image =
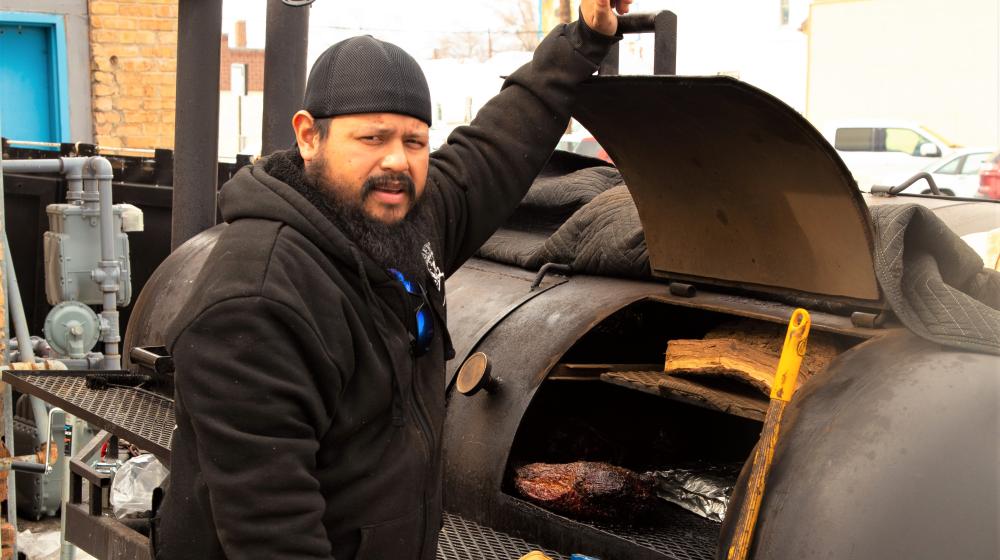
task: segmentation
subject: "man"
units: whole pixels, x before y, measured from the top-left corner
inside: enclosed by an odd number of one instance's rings
[[[303,109],[292,118],[298,148],[272,155],[240,173],[221,190],[220,206],[227,225],[192,290],[192,298],[172,325],[167,343],[175,357],[177,427],[172,443],[171,483],[155,526],[156,558],[244,558],[433,559],[441,520],[441,435],[444,413],[443,362],[453,354],[445,325],[445,279],[478,249],[514,209],[565,130],[577,85],[594,72],[616,38],[617,18],[608,0],[583,0],[580,22],[558,27],[539,46],[532,61],[511,75],[500,93],[481,110],[472,125],[455,130],[445,147],[429,156],[428,142],[431,108],[426,81],[415,61],[398,47],[364,36],[335,44],[318,59],[310,73]],[[626,13],[631,0],[622,0],[618,10]]]

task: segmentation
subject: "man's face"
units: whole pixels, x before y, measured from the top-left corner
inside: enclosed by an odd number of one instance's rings
[[[323,179],[319,187],[331,190],[331,194],[342,203],[358,205],[369,219],[385,224],[395,224],[403,219],[422,195],[425,187],[429,163],[428,125],[417,118],[391,113],[372,113],[340,116],[330,119],[328,132],[325,138],[320,139],[318,134],[308,135],[297,114],[295,123],[299,147],[309,175]]]

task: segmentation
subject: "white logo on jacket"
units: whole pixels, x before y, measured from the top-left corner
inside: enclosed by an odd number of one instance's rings
[[[429,274],[432,278],[438,291],[441,291],[441,282],[444,276],[442,271],[438,267],[436,263],[435,258],[430,242],[426,242],[422,249],[422,255]]]

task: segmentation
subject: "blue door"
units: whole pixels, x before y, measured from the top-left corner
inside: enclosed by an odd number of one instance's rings
[[[50,142],[61,142],[67,135],[65,109],[65,62],[60,60],[59,38],[56,33],[61,31],[61,25],[36,21],[20,21],[12,20],[11,14],[0,13],[0,134],[8,139]],[[34,20],[43,19],[34,15]]]

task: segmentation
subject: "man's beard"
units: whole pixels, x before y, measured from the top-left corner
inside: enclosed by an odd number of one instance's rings
[[[426,220],[425,206],[422,199],[417,198],[411,177],[400,173],[387,173],[367,180],[356,198],[345,194],[349,190],[330,184],[324,177],[325,161],[319,160],[306,167],[305,175],[314,190],[320,197],[324,212],[345,234],[377,263],[387,269],[392,268],[400,271],[409,279],[419,280],[423,278],[424,263],[421,253],[421,245],[425,240],[427,231],[424,227]],[[387,224],[370,217],[364,210],[364,203],[374,192],[377,186],[390,182],[398,182],[413,202],[406,216],[396,223]]]

